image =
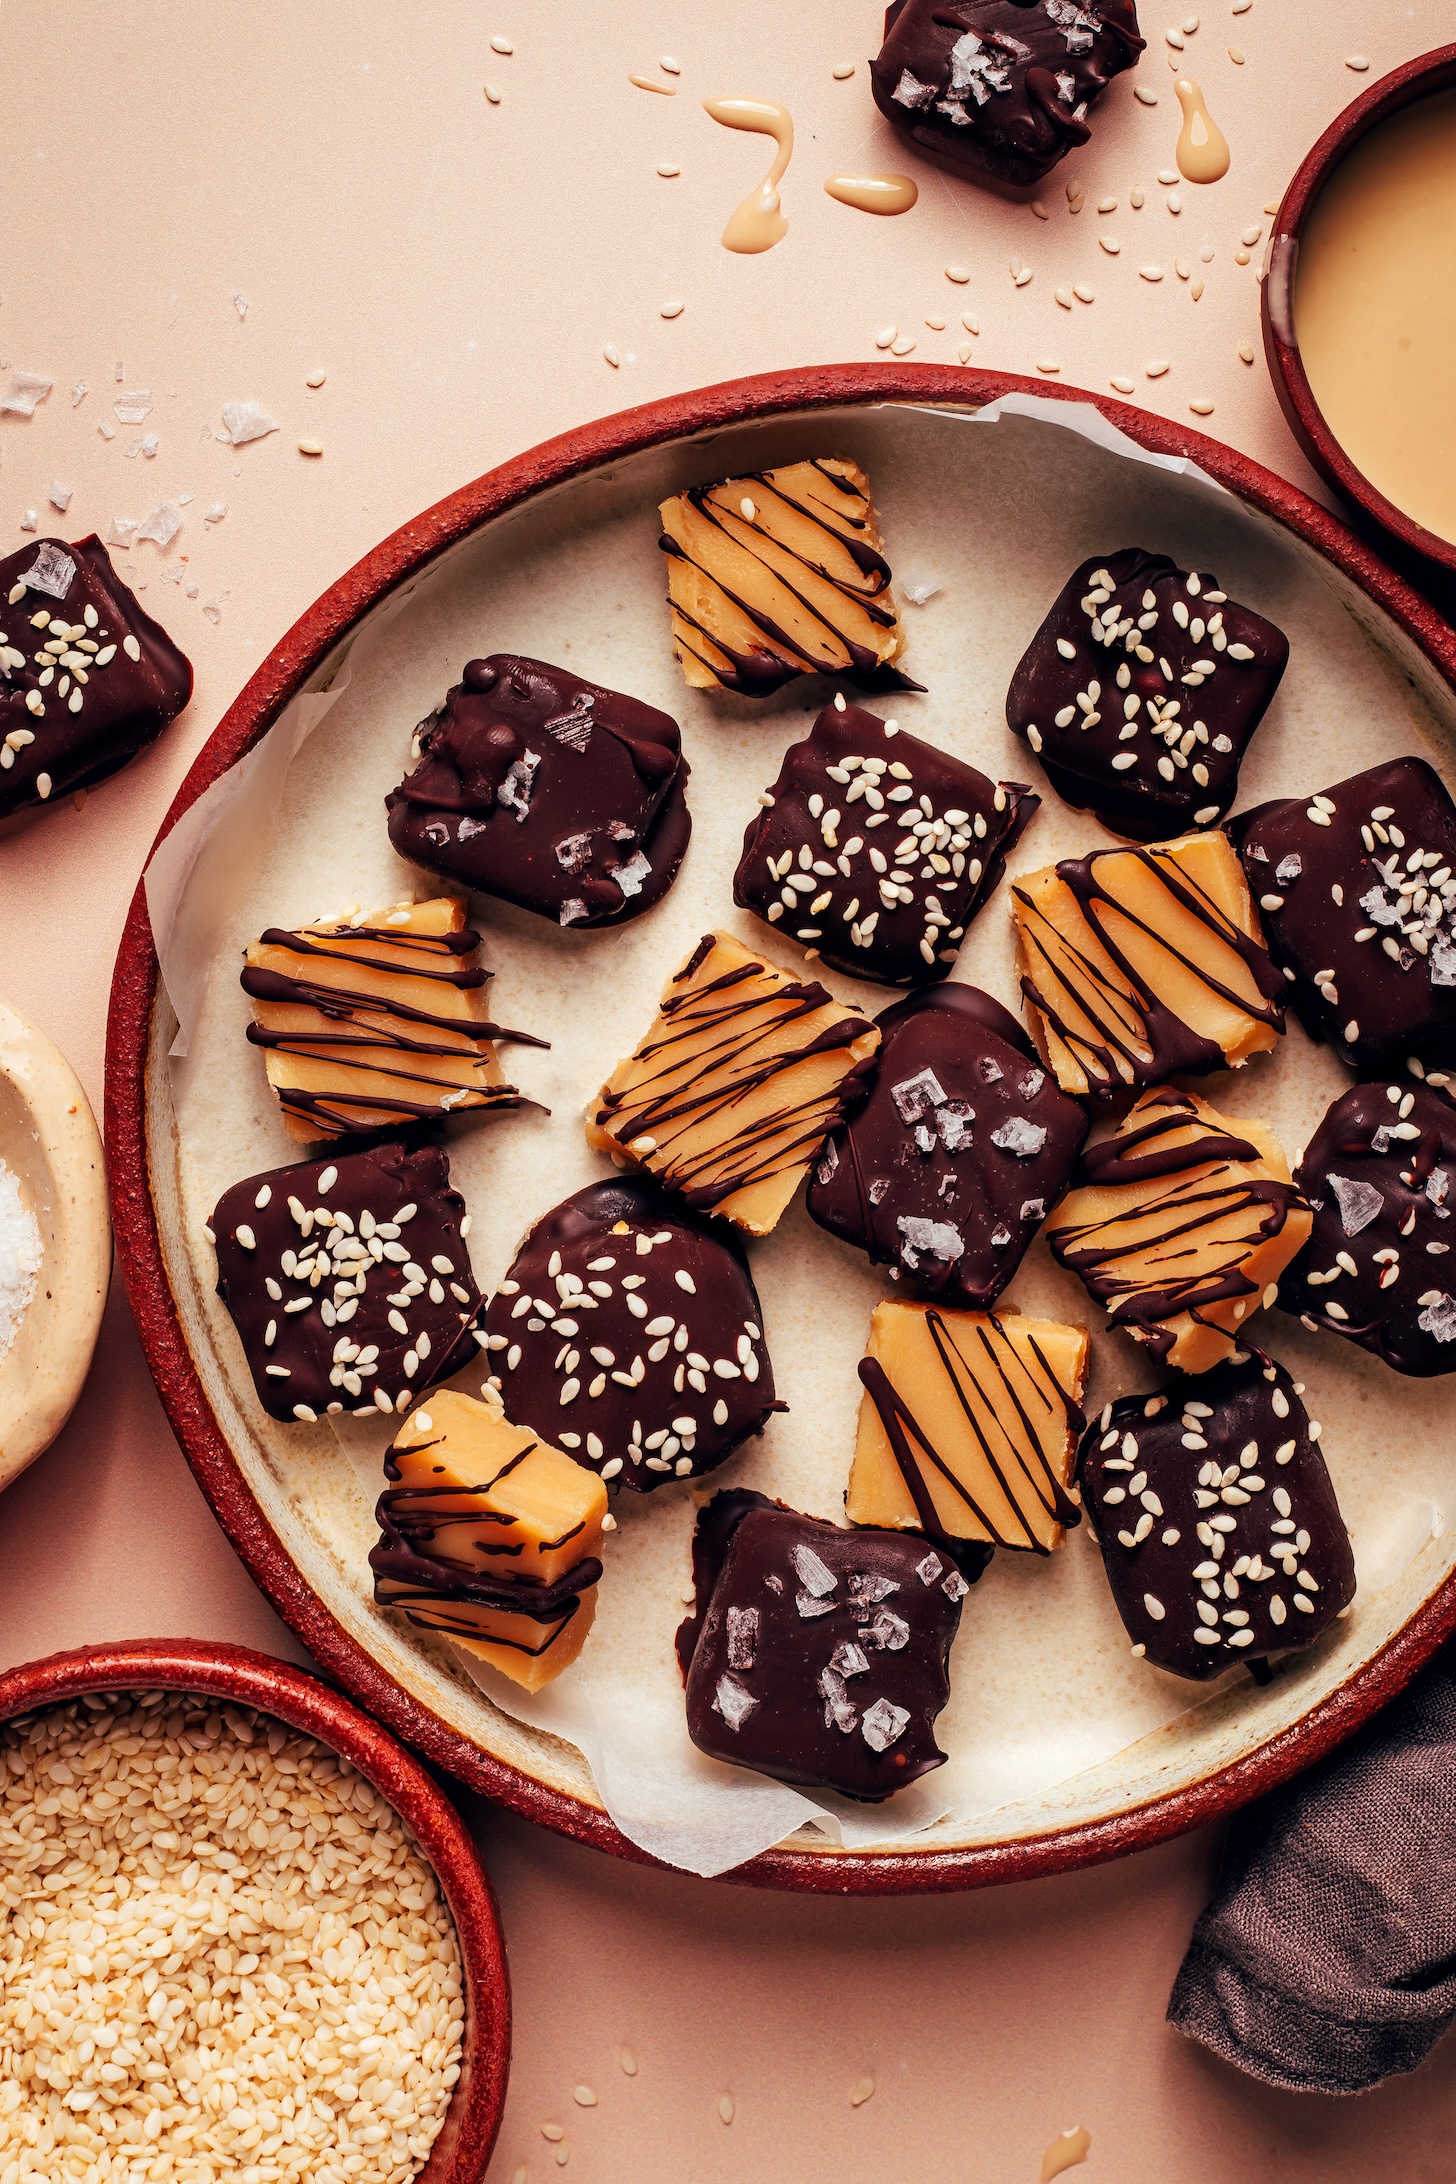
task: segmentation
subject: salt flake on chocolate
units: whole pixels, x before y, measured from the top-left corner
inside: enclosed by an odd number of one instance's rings
[[[899,1738],[911,1718],[908,1711],[881,1697],[865,1712],[861,1725],[861,1732],[866,1743],[877,1752],[883,1752]]]
[[[36,560],[20,580],[27,588],[59,601],[66,598],[75,575],[75,561],[53,542],[46,541],[38,548]]]
[[[726,1673],[719,1678],[713,1702],[713,1708],[731,1729],[737,1733],[759,1702],[731,1675]]]
[[[797,1576],[807,1592],[816,1598],[821,1598],[837,1589],[838,1580],[818,1555],[807,1545],[800,1543],[793,1548],[790,1558]]]
[[[728,1660],[730,1668],[744,1671],[751,1670],[755,1664],[760,1626],[760,1616],[758,1608],[729,1606],[726,1619]]]
[[[1355,1236],[1378,1217],[1383,1208],[1383,1194],[1377,1187],[1365,1181],[1329,1174],[1328,1181],[1339,1205],[1343,1229],[1346,1235]]]
[[[1420,1313],[1417,1322],[1418,1327],[1442,1343],[1456,1342],[1456,1300],[1444,1293],[1437,1296],[1436,1301]]]
[[[918,1266],[921,1255],[952,1263],[963,1255],[965,1249],[964,1238],[953,1224],[937,1222],[918,1216],[899,1216],[897,1224],[903,1238],[900,1255],[903,1261],[912,1271]]]
[[[931,1109],[937,1107],[945,1101],[947,1096],[930,1069],[926,1068],[913,1077],[890,1088],[890,1096],[903,1122],[908,1126],[915,1124]]]
[[[625,897],[634,897],[640,893],[645,881],[651,874],[652,866],[640,848],[629,861],[608,869],[608,877],[615,881]]]
[[[1009,1119],[991,1133],[991,1143],[1018,1158],[1030,1158],[1041,1152],[1048,1135],[1047,1127],[1032,1124],[1022,1117],[1016,1116]]]

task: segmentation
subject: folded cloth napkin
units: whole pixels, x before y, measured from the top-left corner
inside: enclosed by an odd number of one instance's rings
[[[1169,2022],[1258,2080],[1289,2090],[1351,2095],[1417,2066],[1456,2017],[1456,1651],[1451,1645],[1364,1731],[1301,1777],[1248,1808],[1233,1824],[1216,1893],[1199,1919],[1169,2000]]]

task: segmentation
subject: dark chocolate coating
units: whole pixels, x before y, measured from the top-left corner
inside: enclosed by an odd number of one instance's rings
[[[1295,1173],[1315,1213],[1310,1240],[1280,1279],[1279,1307],[1373,1352],[1397,1371],[1418,1378],[1456,1372],[1456,1262],[1448,1271],[1443,1262],[1456,1248],[1456,1105],[1441,1091],[1417,1084],[1380,1082],[1355,1086],[1332,1103]],[[1355,1262],[1355,1274],[1339,1267],[1337,1254]]]
[[[995,889],[1011,851],[1041,800],[1020,783],[996,783],[964,762],[904,732],[887,738],[881,718],[858,706],[823,708],[808,738],[788,748],[771,796],[746,828],[733,899],[782,933],[816,948],[822,960],[848,976],[891,985],[922,985],[948,976],[966,928]],[[844,768],[845,758],[875,760],[873,790],[849,802],[850,793],[871,768]],[[895,877],[913,896],[909,903],[887,897],[884,885]],[[875,919],[863,946],[851,936]],[[887,865],[883,874],[870,862],[872,849]],[[831,900],[819,911],[809,909],[826,891]],[[769,870],[769,859],[784,868],[782,879]],[[823,801],[817,817],[809,808],[813,796]],[[906,767],[909,778],[888,773],[895,765]],[[812,885],[791,887],[789,876]],[[894,852],[909,844],[903,861]],[[945,824],[951,810],[962,818]]]
[[[676,721],[639,700],[588,682],[572,671],[520,656],[496,655],[469,662],[441,712],[418,729],[419,764],[386,799],[390,838],[399,854],[439,874],[577,929],[624,923],[652,907],[669,889],[685,854],[692,826],[683,789],[689,773]]]
[[[1288,639],[1272,624],[1225,596],[1211,573],[1182,571],[1168,557],[1132,548],[1083,562],[1064,587],[1018,665],[1006,698],[1007,725],[1036,752],[1053,787],[1073,808],[1089,810],[1113,832],[1144,843],[1161,841],[1217,823],[1235,800],[1241,758],[1277,690],[1288,660]],[[1113,587],[1093,584],[1094,575],[1109,576]]]
[[[436,1145],[410,1150],[390,1142],[369,1149],[267,1171],[233,1185],[220,1199],[209,1223],[216,1239],[219,1294],[233,1319],[263,1408],[276,1419],[294,1423],[300,1407],[314,1417],[343,1410],[364,1414],[386,1407],[402,1411],[423,1391],[447,1379],[479,1354],[472,1332],[482,1303],[460,1228],[465,1202],[450,1186],[447,1155]],[[316,1246],[325,1235],[334,1239],[329,1264],[317,1285],[310,1280]],[[298,1202],[308,1219],[308,1235],[289,1207]],[[327,1226],[316,1220],[320,1206],[337,1218]],[[288,1305],[307,1298],[308,1308],[291,1313]],[[339,1354],[341,1345],[375,1356]],[[253,1248],[240,1239],[241,1228],[252,1232]],[[398,1218],[407,1205],[415,1209],[407,1222]]]
[[[1456,1063],[1456,807],[1440,778],[1425,761],[1411,755],[1335,783],[1321,798],[1297,798],[1268,803],[1229,822],[1227,830],[1242,858],[1273,957],[1289,979],[1289,1003],[1312,1038],[1328,1041],[1354,1069],[1375,1075],[1401,1066],[1412,1055],[1431,1067]],[[1422,907],[1413,913],[1402,908],[1419,894]],[[1416,891],[1401,897],[1398,887],[1407,881]],[[1423,859],[1419,874],[1411,865],[1418,852]]]
[[[94,534],[70,545],[52,537],[30,542],[0,561],[0,742],[14,762],[0,773],[0,819],[103,781],[151,743],[190,700],[193,684],[191,664],[115,573],[106,549]],[[18,733],[32,738],[15,748],[8,740]],[[43,775],[50,785],[43,795],[39,783]]]
[[[885,43],[871,66],[872,93],[882,114],[916,149],[970,178],[1016,192],[1038,183],[1070,150],[1089,140],[1088,113],[1112,77],[1135,66],[1144,46],[1132,0],[910,0],[894,0],[885,17]]]
[[[676,1645],[686,1685],[687,1726],[693,1744],[710,1756],[806,1787],[830,1789],[861,1802],[878,1802],[945,1762],[934,1738],[934,1723],[949,1697],[948,1660],[967,1583],[943,1555],[914,1533],[874,1529],[843,1530],[746,1489],[718,1493],[699,1515],[692,1546],[696,1607],[678,1628]]]
[[[1305,1407],[1287,1370],[1251,1347],[1203,1375],[1177,1377],[1158,1397],[1128,1396],[1115,1401],[1084,1434],[1077,1463],[1086,1514],[1100,1542],[1109,1587],[1128,1633],[1152,1664],[1189,1679],[1208,1680],[1240,1661],[1247,1664],[1312,1643],[1355,1595],[1351,1544]]]
[[[531,1229],[485,1315],[486,1345],[508,1417],[570,1453],[584,1467],[641,1492],[716,1468],[778,1408],[758,1298],[742,1246],[728,1225],[711,1222],[648,1177],[625,1175],[588,1186],[560,1203]],[[697,1431],[684,1436],[676,1422],[691,1418]],[[563,1394],[574,1381],[578,1392],[563,1404]]]
[[[1047,1213],[1063,1194],[1088,1130],[1088,1116],[1043,1067],[1025,1031],[999,1002],[969,985],[949,982],[894,1003],[876,1019],[882,1035],[876,1076],[862,1107],[826,1147],[809,1186],[808,1212],[821,1226],[866,1251],[873,1263],[896,1266],[911,1288],[958,1308],[988,1309],[1010,1280]]]

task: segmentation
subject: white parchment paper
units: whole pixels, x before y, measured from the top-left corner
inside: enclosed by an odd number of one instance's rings
[[[410,732],[474,655],[511,649],[555,660],[669,710],[683,723],[695,833],[682,875],[662,906],[616,933],[574,934],[487,899],[475,905],[496,977],[492,1012],[552,1040],[550,1053],[505,1050],[521,1087],[552,1110],[464,1123],[451,1141],[452,1171],[472,1210],[471,1255],[484,1288],[500,1279],[529,1223],[605,1167],[584,1145],[581,1108],[650,1018],[664,976],[704,930],[722,925],[761,945],[763,930],[732,907],[731,875],[754,800],[827,692],[791,689],[765,704],[684,690],[670,652],[654,503],[686,482],[813,453],[851,453],[869,469],[894,566],[914,569],[927,603],[906,608],[909,667],[929,690],[877,706],[1000,778],[1035,779],[1045,799],[1013,862],[1026,870],[1110,839],[1054,798],[1004,726],[1004,692],[1018,657],[1067,574],[1085,556],[1139,543],[1204,569],[1291,634],[1292,667],[1244,766],[1241,804],[1311,789],[1398,752],[1420,750],[1450,776],[1449,743],[1389,654],[1372,644],[1310,558],[1184,460],[1147,453],[1086,408],[1015,396],[979,413],[891,408],[783,421],[632,459],[495,525],[387,602],[254,752],[188,811],[150,865],[146,890],[165,983],[179,1022],[171,1066],[183,1235],[220,1371],[249,1421],[240,1455],[298,1528],[296,1552],[388,1666],[405,1646],[427,1696],[443,1651],[373,1609],[365,1556],[388,1428],[346,1418],[316,1429],[259,1424],[232,1326],[209,1297],[215,1272],[202,1224],[222,1188],[295,1155],[244,1033],[248,1012],[235,975],[241,949],[256,932],[436,889],[389,846],[382,799],[406,768]],[[1161,1732],[1193,1737],[1251,1688],[1236,1670],[1215,1687],[1191,1687],[1133,1660],[1085,1531],[1050,1562],[1002,1553],[967,1602],[940,1736],[949,1764],[878,1809],[805,1794],[703,1758],[688,1742],[671,1636],[683,1612],[696,1487],[671,1485],[646,1498],[619,1495],[595,1626],[579,1663],[534,1697],[450,1648],[471,1734],[497,1749],[501,1715],[577,1747],[621,1832],[659,1857],[701,1873],[721,1872],[805,1826],[852,1847],[903,1845],[1040,1797]],[[752,1253],[779,1389],[791,1409],[706,1485],[752,1484],[818,1516],[841,1516],[860,1387],[854,1373],[882,1276],[811,1224],[799,1203]],[[1360,1618],[1440,1532],[1456,1483],[1441,1384],[1400,1381],[1371,1358],[1274,1313],[1250,1330],[1306,1380],[1356,1547]],[[1275,1055],[1206,1082],[1215,1104],[1268,1119],[1294,1159],[1346,1074],[1295,1028]],[[957,972],[1017,1005],[1004,887],[971,930]],[[1086,1294],[1035,1245],[1009,1294],[1024,1310],[1091,1322]],[[1121,1337],[1098,1337],[1088,1405],[1153,1383],[1140,1353]],[[891,996],[818,970],[841,996],[872,1012]],[[792,964],[799,952],[776,937],[769,953]]]

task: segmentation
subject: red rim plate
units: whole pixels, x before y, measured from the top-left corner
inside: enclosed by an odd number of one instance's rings
[[[974,409],[1012,393],[1091,405],[1146,450],[1191,460],[1248,505],[1275,521],[1378,604],[1456,692],[1456,632],[1337,518],[1266,468],[1198,432],[1095,394],[982,370],[880,362],[795,369],[721,384],[624,411],[543,443],[439,502],[367,554],[303,615],[254,674],[197,757],[160,829],[159,843],[194,800],[254,746],[357,619],[460,539],[546,490],[627,455],[712,430],[795,412],[899,402]],[[601,1809],[541,1783],[479,1749],[404,1690],[340,1625],[308,1586],[260,1509],[210,1407],[177,1321],[164,1264],[149,1175],[144,1073],[159,971],[143,888],[139,882],[123,934],[112,983],[105,1076],[105,1132],[118,1251],[146,1357],[172,1428],[220,1525],[262,1592],[323,1667],[398,1736],[482,1794],[571,1839],[645,1865],[660,1863],[626,1839]],[[1093,1822],[999,1844],[898,1853],[771,1849],[723,1876],[738,1883],[851,1895],[956,1890],[1039,1876],[1128,1854],[1226,1814],[1318,1758],[1390,1699],[1456,1627],[1456,1574],[1347,1682],[1261,1748],[1204,1779]]]
[[[1352,461],[1327,423],[1311,388],[1298,346],[1289,339],[1300,239],[1311,210],[1339,163],[1379,124],[1420,99],[1456,86],[1456,43],[1412,59],[1370,87],[1337,117],[1305,158],[1284,197],[1275,220],[1261,308],[1265,352],[1275,390],[1288,423],[1312,463],[1332,487],[1411,550],[1456,577],[1456,545],[1426,529],[1389,501]]]
[[[343,1696],[294,1666],[248,1649],[189,1640],[137,1640],[61,1653],[0,1673],[0,1722],[94,1692],[131,1688],[197,1692],[269,1712],[345,1756],[406,1821],[439,1882],[457,1931],[465,1977],[466,2014],[460,2074],[446,2118],[415,2184],[479,2184],[496,2140],[506,2095],[510,2053],[510,1992],[505,1948],[493,1893],[473,1841],[448,1795],[396,1740]]]

